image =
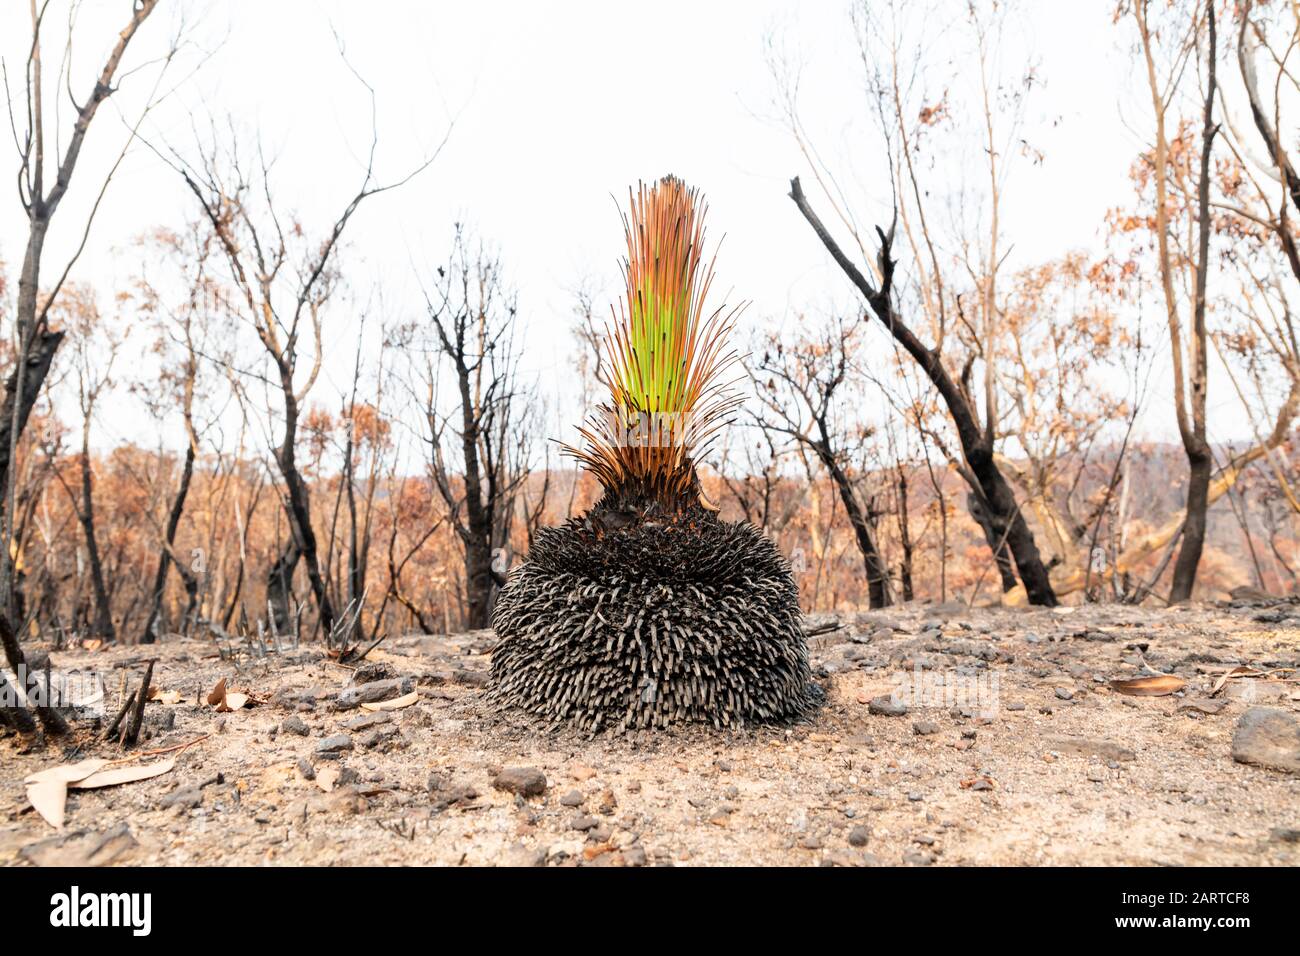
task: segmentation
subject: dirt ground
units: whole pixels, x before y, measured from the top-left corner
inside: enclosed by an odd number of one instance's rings
[[[176,769],[150,780],[69,793],[65,829],[58,832],[30,808],[22,778],[59,762],[123,755],[82,724],[72,742],[24,754],[16,736],[0,742],[0,863],[11,865],[194,864],[696,865],[1215,864],[1296,865],[1300,855],[1300,775],[1234,761],[1232,737],[1244,712],[1257,705],[1300,714],[1297,674],[1300,604],[1245,604],[1156,610],[1104,605],[1052,611],[920,606],[842,617],[842,629],[810,638],[810,654],[827,703],[799,725],[724,732],[701,728],[614,738],[542,732],[518,716],[492,714],[483,697],[492,633],[392,638],[373,653],[368,677],[413,677],[418,700],[402,709],[375,713],[336,705],[355,674],[315,649],[227,659],[214,644],[192,640],[142,647],[53,652],[56,667],[103,671],[110,718],[121,700],[124,669],[138,683],[146,657],[157,657],[153,685],[184,699],[148,704],[145,739],[140,763],[175,757]],[[1187,689],[1173,696],[1135,697],[1113,691],[1108,681],[1139,676],[1142,663],[1187,680]],[[262,702],[221,714],[203,699],[221,677]],[[541,795],[524,796],[495,786],[540,787],[539,778],[518,768],[536,768],[546,779]],[[897,691],[908,712],[891,716],[880,700]],[[1265,675],[1223,678],[1233,665],[1249,665]]]

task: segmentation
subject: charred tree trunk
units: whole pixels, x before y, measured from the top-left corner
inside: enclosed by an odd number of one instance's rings
[[[980,527],[994,557],[1001,581],[1002,590],[1004,593],[1016,587],[1018,583],[1012,556],[1006,544],[1006,528],[998,523],[985,507],[979,496],[973,491],[967,494],[967,505],[970,515]]]
[[[282,634],[288,633],[293,621],[290,603],[293,576],[301,554],[295,538],[291,537],[269,571],[267,582],[267,592],[268,612],[277,631]],[[234,606],[232,602],[231,612]]]
[[[913,561],[914,545],[911,538],[908,505],[908,482],[905,467],[900,463],[897,467],[897,514],[902,554],[899,571],[903,600],[908,603],[914,599],[913,573]]]
[[[940,393],[956,428],[966,463],[979,486],[990,513],[1007,528],[1006,543],[1013,557],[1030,603],[1054,607],[1057,600],[1033,536],[1008,483],[996,465],[990,436],[979,427],[976,414],[963,390],[945,367],[937,350],[926,347],[894,311],[891,296],[892,275],[895,264],[891,257],[891,237],[878,229],[881,246],[879,257],[883,280],[881,289],[876,290],[840,248],[810,206],[796,177],[791,183],[790,195],[825,247],[864,297],[876,317],[919,366]]]
[[[888,587],[888,572],[877,546],[870,519],[858,501],[849,478],[827,448],[819,447],[818,451],[835,485],[854,531],[857,544],[863,560],[868,583],[869,608],[876,609],[887,607],[891,602]]]
[[[1206,325],[1206,297],[1211,225],[1209,203],[1212,150],[1217,128],[1213,120],[1213,106],[1216,87],[1216,57],[1217,37],[1213,0],[1207,0],[1208,50],[1208,81],[1205,99],[1197,200],[1198,222],[1198,244],[1193,311],[1191,389],[1191,423],[1184,412],[1181,374],[1176,374],[1178,423],[1189,465],[1188,492],[1182,543],[1175,564],[1170,596],[1171,603],[1189,600],[1192,595],[1206,532],[1209,487],[1214,459],[1207,439],[1206,412],[1208,374],[1207,363],[1208,337]],[[1181,344],[1175,336],[1174,349],[1179,350]]]
[[[0,614],[0,644],[4,649],[7,660],[22,684],[28,665],[7,614]],[[60,734],[67,731],[67,724],[55,708],[48,706],[48,701],[42,705],[36,705],[34,709],[46,731],[52,734]],[[15,708],[14,713],[20,721],[19,710]]]
[[[285,428],[283,441],[277,452],[277,462],[286,485],[286,509],[298,553],[305,562],[309,581],[318,609],[321,627],[328,639],[332,632],[335,615],[319,562],[317,541],[311,522],[308,490],[297,467],[295,448],[298,418],[297,400],[293,387],[292,368],[280,361],[282,391],[285,399]]]
[[[1187,449],[1189,465],[1188,490],[1181,545],[1175,562],[1169,601],[1175,603],[1190,600],[1192,594],[1201,557],[1207,528],[1208,492],[1213,470],[1213,460],[1208,447]]]
[[[110,602],[104,578],[101,556],[99,551],[96,532],[93,498],[93,479],[89,454],[88,427],[83,432],[83,449],[80,457],[81,491],[82,502],[79,515],[87,548],[93,594],[94,609],[92,632],[96,636],[112,642],[116,637],[112,620]]]
[[[183,512],[192,477],[195,460],[195,451],[192,442],[187,447],[179,484],[169,514],[164,536],[164,541],[155,575],[150,612],[143,630],[142,643],[152,643],[155,639],[154,629],[161,616],[167,576],[171,563],[172,548]]]

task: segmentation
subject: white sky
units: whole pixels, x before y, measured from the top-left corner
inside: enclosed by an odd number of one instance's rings
[[[797,310],[853,302],[849,288],[786,196],[790,176],[809,172],[772,105],[775,86],[764,59],[764,37],[774,31],[804,62],[803,121],[835,169],[865,197],[856,211],[865,222],[888,219],[888,183],[871,180],[871,160],[862,155],[871,120],[846,0],[710,0],[706,2],[309,2],[305,0],[233,0],[180,7],[203,21],[196,37],[219,50],[195,78],[159,111],[146,133],[183,151],[193,143],[186,114],[230,116],[278,157],[278,193],[318,229],[329,223],[360,182],[358,155],[368,144],[368,101],[336,52],[331,23],[345,42],[349,60],[375,89],[379,100],[380,178],[404,175],[456,123],[437,162],[408,186],[366,204],[348,232],[347,271],[358,299],[380,286],[393,317],[420,314],[413,270],[443,261],[458,218],[498,248],[519,296],[533,367],[553,394],[569,387],[573,290],[585,281],[608,296],[617,288],[622,236],[615,203],[635,181],[673,172],[705,190],[713,239],[727,234],[718,265],[720,287],[752,302],[743,325],[788,321]],[[1010,179],[1004,216],[1014,265],[1026,265],[1078,248],[1099,251],[1105,211],[1131,198],[1126,170],[1142,144],[1124,117],[1144,118],[1130,55],[1131,27],[1112,24],[1113,0],[1030,0],[1008,54],[1033,50],[1045,85],[1031,102],[1026,136],[1046,155],[1040,166],[1023,163]],[[178,225],[196,212],[176,175],[143,148],[134,152],[115,181],[74,277],[109,289],[123,278],[123,259],[112,250],[153,225]],[[128,84],[96,121],[70,198],[58,217],[47,255],[47,275],[61,266],[101,175],[124,138],[123,120],[147,90],[142,77]],[[127,9],[125,0],[87,0],[79,27],[73,87],[84,91]],[[0,149],[0,251],[15,281],[26,225],[14,189],[13,147]],[[331,320],[335,349],[316,400],[333,406],[350,373],[356,320],[341,310]],[[21,76],[29,29],[25,0],[0,0],[0,46],[13,84]],[[131,50],[134,63],[162,48],[174,10],[160,9]],[[1145,423],[1148,435],[1172,435],[1168,387],[1157,381]],[[129,401],[105,425],[128,438],[144,427],[144,413],[126,412]],[[1236,418],[1227,383],[1212,384],[1213,421]]]

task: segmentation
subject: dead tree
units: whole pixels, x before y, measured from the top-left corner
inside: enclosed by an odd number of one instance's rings
[[[850,471],[853,424],[839,424],[846,418],[844,404],[852,401],[843,394],[850,369],[850,353],[854,347],[854,323],[834,322],[823,338],[801,342],[789,348],[773,336],[765,343],[762,358],[749,370],[765,410],[756,420],[759,427],[782,435],[810,450],[828,473],[849,518],[863,562],[868,588],[869,606],[874,609],[891,604],[887,568],[877,545],[875,527],[879,514],[870,500],[861,500]],[[856,422],[860,444],[870,434],[864,423]]]
[[[439,268],[436,289],[426,294],[427,312],[433,334],[423,371],[424,411],[431,477],[448,510],[449,518],[464,551],[467,628],[487,628],[495,590],[505,583],[505,568],[497,558],[506,554],[517,497],[528,475],[530,392],[521,386],[518,365],[520,356],[515,336],[517,315],[515,297],[504,288],[499,259],[481,249],[472,252],[462,229],[457,228],[450,265]],[[441,410],[440,382],[443,369],[450,371],[456,407],[449,415]]]
[[[10,119],[18,146],[18,194],[28,221],[28,232],[20,275],[16,313],[16,352],[14,366],[5,374],[4,394],[0,404],[0,531],[0,639],[11,667],[26,666],[15,632],[13,613],[13,571],[10,547],[13,532],[14,500],[13,468],[20,439],[63,336],[48,325],[49,311],[78,254],[74,255],[41,300],[41,287],[45,242],[54,217],[73,180],[85,139],[102,103],[114,92],[119,70],[130,43],[157,6],[158,0],[136,0],[87,97],[80,101],[71,96],[75,119],[61,156],[56,157],[53,181],[47,184],[48,163],[42,27],[46,5],[30,0],[32,38],[24,73],[27,93],[22,125],[11,109]],[[64,721],[52,707],[38,707],[38,713],[47,732],[64,731]],[[103,181],[99,194],[102,198],[125,151],[125,147]],[[98,206],[98,199],[84,226],[82,247]]]
[[[1170,339],[1177,425],[1188,463],[1188,487],[1182,541],[1174,568],[1170,602],[1190,600],[1204,544],[1210,485],[1215,460],[1205,431],[1208,376],[1208,339],[1206,327],[1206,290],[1209,261],[1211,164],[1213,145],[1218,129],[1213,117],[1216,88],[1217,38],[1213,0],[1207,0],[1205,8],[1208,35],[1207,72],[1195,207],[1197,238],[1191,332],[1186,346],[1175,285],[1178,280],[1176,254],[1170,247],[1169,186],[1170,145],[1165,123],[1171,97],[1169,86],[1176,85],[1180,70],[1176,67],[1166,85],[1157,76],[1153,46],[1154,42],[1148,19],[1148,0],[1139,0],[1132,6],[1141,42],[1155,122],[1155,142],[1151,168],[1155,187],[1155,226],[1159,269]],[[1178,59],[1189,57],[1195,52],[1198,31],[1194,29]]]
[[[304,563],[323,632],[331,635],[336,617],[313,525],[309,492],[297,459],[298,430],[304,402],[322,368],[324,313],[340,282],[337,255],[345,230],[363,202],[403,184],[432,163],[437,151],[402,179],[384,184],[375,180],[375,158],[379,138],[373,122],[374,100],[372,91],[372,136],[361,183],[323,236],[308,240],[300,223],[292,223],[274,201],[270,169],[259,149],[256,170],[246,169],[236,146],[223,153],[214,136],[197,166],[175,158],[172,163],[199,204],[224,257],[243,318],[253,329],[272,370],[263,382],[279,393],[281,423],[273,457],[283,485],[283,502],[292,540],[272,569],[268,586],[286,585],[299,559]],[[309,335],[313,352],[304,374],[302,340]]]
[[[65,323],[73,332],[78,406],[82,417],[80,452],[78,456],[79,487],[76,492],[68,490],[82,528],[89,568],[93,602],[91,634],[108,641],[116,640],[116,636],[96,528],[93,473],[90,450],[92,426],[100,397],[112,384],[112,371],[121,339],[107,325],[107,319],[100,313],[89,290],[75,289],[65,299],[67,319]]]
[[[892,282],[896,263],[892,256],[892,232],[876,229],[880,244],[877,264],[882,283],[876,288],[842,250],[808,203],[797,176],[791,182],[790,197],[843,272],[863,296],[876,318],[928,377],[944,401],[957,432],[966,464],[973,479],[972,489],[981,495],[988,512],[1005,528],[1006,540],[1031,603],[1042,605],[1056,605],[1056,597],[1036,543],[1011,488],[995,461],[992,429],[981,428],[970,390],[951,375],[938,350],[925,346],[895,310],[892,295]]]

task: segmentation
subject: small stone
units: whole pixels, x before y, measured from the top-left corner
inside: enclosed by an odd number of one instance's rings
[[[1060,753],[1099,757],[1103,759],[1131,762],[1137,758],[1132,750],[1115,742],[1103,739],[1076,737],[1054,736],[1047,738],[1046,743],[1051,749]]]
[[[332,754],[336,755],[345,751],[350,751],[354,749],[354,744],[351,736],[346,734],[336,734],[323,739],[316,747],[316,753],[321,755]]]
[[[501,862],[502,866],[517,867],[539,867],[544,865],[547,855],[545,850],[527,847],[520,843],[516,843],[506,850]]]
[[[622,855],[625,865],[633,867],[638,867],[645,866],[647,861],[647,857],[645,849],[639,845],[634,845],[623,849]]]
[[[493,786],[497,789],[513,793],[525,797],[539,796],[546,791],[548,781],[542,771],[534,767],[510,767],[502,770],[493,780]]]
[[[974,729],[968,729],[962,731],[962,737],[964,740],[973,741],[977,739],[977,731]]]
[[[396,678],[396,673],[390,663],[379,661],[366,661],[359,665],[353,672],[348,682],[352,686]]]
[[[912,791],[907,794],[907,797],[910,802],[920,802],[924,799],[923,794],[918,791]]]
[[[345,688],[336,698],[335,705],[336,709],[349,709],[358,707],[363,703],[372,703],[390,699],[412,693],[415,689],[415,678],[407,677],[375,681]]]
[[[597,807],[598,811],[604,815],[611,815],[617,810],[617,800],[612,790],[606,789],[601,793]]]
[[[281,732],[295,734],[301,736],[306,736],[311,732],[308,726],[302,719],[296,715],[291,715],[280,724],[280,728]]]
[[[1275,827],[1270,830],[1269,839],[1274,842],[1291,843],[1300,843],[1300,829],[1294,828]]]
[[[822,848],[823,844],[820,838],[812,835],[807,835],[800,840],[800,846],[805,849],[810,850],[817,850]]]
[[[314,781],[316,778],[316,771],[310,761],[305,756],[297,761],[297,768],[300,775],[307,781]]]
[[[1180,712],[1193,712],[1214,715],[1220,713],[1227,705],[1227,701],[1222,699],[1204,698],[1186,698],[1177,705],[1176,710]]]
[[[938,732],[940,728],[934,721],[926,720],[918,720],[913,723],[913,731],[915,735],[922,736],[932,735]]]
[[[1300,773],[1300,723],[1290,714],[1280,709],[1263,707],[1252,707],[1239,719],[1232,742],[1232,757],[1238,762],[1293,773]]]
[[[580,807],[583,803],[585,799],[584,795],[578,790],[574,789],[564,794],[559,801],[562,806],[573,808]]]
[[[392,721],[392,714],[384,712],[376,712],[357,716],[346,721],[341,725],[345,730],[355,731],[366,730]]]
[[[1069,701],[1074,699],[1074,692],[1067,688],[1058,687],[1054,689],[1054,693],[1057,698],[1064,701]]]
[[[869,838],[869,831],[867,827],[860,825],[853,827],[848,834],[848,840],[849,844],[855,847],[862,847],[867,845]]]
[[[909,712],[906,705],[895,700],[890,696],[883,695],[870,699],[868,707],[869,713],[875,715],[897,717],[904,716]]]
[[[376,728],[363,735],[358,742],[363,749],[372,749],[397,736],[399,732],[396,727],[390,725]]]
[[[925,852],[911,852],[904,855],[903,862],[908,865],[921,866],[926,866],[931,865],[934,861],[934,857],[931,853]]]
[[[573,817],[570,823],[570,828],[581,831],[586,831],[594,829],[599,826],[599,822],[595,817],[585,814],[578,814]]]
[[[1026,705],[1022,702],[1012,702],[1007,704],[1006,709],[1011,712],[1018,712],[1026,710]]]
[[[191,786],[178,789],[163,797],[159,802],[159,806],[163,808],[180,807],[187,810],[200,806],[202,802],[202,796],[200,788],[195,786]]]

